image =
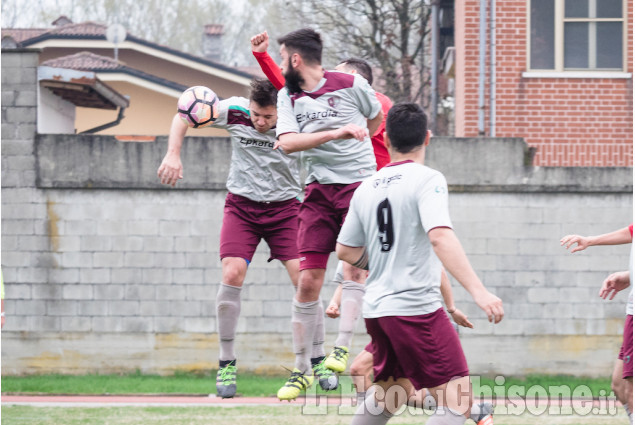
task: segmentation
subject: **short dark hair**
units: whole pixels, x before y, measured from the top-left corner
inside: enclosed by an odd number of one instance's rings
[[[305,62],[312,64],[321,64],[322,58],[322,50],[323,46],[320,34],[310,28],[303,28],[291,32],[277,39],[277,41],[280,45],[284,45],[290,52],[299,53]]]
[[[351,57],[341,61],[340,63],[345,65],[349,68],[355,69],[359,74],[367,80],[371,86],[373,82],[373,76],[372,69],[369,63],[365,60],[360,58],[355,57]]]
[[[263,79],[259,78],[257,79],[253,79],[250,85],[250,93],[249,100],[254,102],[263,107],[272,106],[270,105],[277,106],[277,95],[278,91],[268,79]]]
[[[386,130],[390,143],[397,152],[402,153],[408,153],[423,145],[427,132],[427,117],[425,113],[419,105],[414,103],[398,103],[391,107],[386,118]]]

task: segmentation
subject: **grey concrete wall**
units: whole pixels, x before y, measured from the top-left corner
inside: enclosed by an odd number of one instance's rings
[[[2,374],[49,372],[69,373],[131,371],[168,373],[178,370],[206,370],[217,365],[215,296],[220,279],[219,236],[230,151],[227,139],[187,138],[182,152],[185,179],[174,189],[159,186],[155,173],[167,146],[165,137],[154,143],[121,143],[107,136],[35,135],[37,51],[2,52],[2,265],[6,286],[7,322],[2,332]],[[521,139],[455,139],[435,138],[428,152],[428,164],[446,173],[451,190],[450,209],[456,231],[481,279],[505,301],[506,319],[496,327],[488,323],[463,290],[453,281],[458,306],[469,314],[476,328],[460,332],[472,372],[489,374],[566,373],[598,376],[609,374],[620,345],[626,293],[609,302],[596,297],[599,286],[608,273],[628,268],[629,246],[597,247],[572,255],[559,246],[559,238],[567,233],[599,234],[623,227],[632,222],[632,169],[538,168],[527,165],[531,154]],[[290,324],[291,285],[280,263],[267,263],[268,249],[261,243],[247,275],[237,341],[240,369],[279,373],[292,364]],[[352,351],[362,348],[368,339],[360,322]],[[337,322],[327,318],[327,351],[334,338]],[[326,283],[322,294],[326,303],[335,286]]]

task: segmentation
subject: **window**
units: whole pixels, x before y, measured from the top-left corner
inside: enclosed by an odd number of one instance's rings
[[[573,71],[622,71],[625,67],[625,5],[623,0],[531,0],[530,7],[528,43],[529,47],[528,61],[530,70]]]

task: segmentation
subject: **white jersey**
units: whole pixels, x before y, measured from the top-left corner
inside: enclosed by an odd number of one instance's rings
[[[350,123],[367,128],[367,119],[376,117],[381,110],[381,106],[368,82],[362,76],[346,73],[325,71],[324,76],[313,91],[290,95],[286,87],[278,92],[278,113],[277,136],[287,133],[310,133],[338,129]],[[352,139],[335,139],[309,150],[302,152],[302,160],[308,173],[306,184],[316,181],[322,184],[349,184],[361,181],[376,172],[376,162],[370,136],[363,141]]]
[[[440,172],[410,161],[387,165],[359,186],[352,198],[347,216],[338,238],[338,243],[353,247],[366,246],[369,258],[369,271],[364,299],[363,316],[369,318],[388,316],[408,316],[428,314],[442,307],[440,288],[442,265],[435,253],[427,235],[430,230],[439,227],[452,227],[448,209],[448,193],[446,180]]]
[[[275,136],[275,127],[265,133],[258,132],[254,127],[250,118],[249,105],[249,100],[241,97],[231,97],[220,102],[218,119],[211,126],[226,129],[230,132],[232,147],[232,155],[229,174],[227,181],[227,188],[231,193],[242,196],[254,201],[263,202],[271,202],[288,200],[298,196],[301,191],[300,170],[300,154],[286,154],[278,150],[274,150]]]

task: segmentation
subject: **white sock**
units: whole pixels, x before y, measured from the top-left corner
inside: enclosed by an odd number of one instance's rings
[[[338,336],[335,342],[335,346],[342,347],[346,347],[350,349],[354,331],[362,309],[363,296],[365,291],[365,285],[351,281],[342,281],[342,290],[340,311],[341,311]]]
[[[216,298],[217,324],[217,329],[219,336],[219,343],[220,349],[219,360],[223,361],[236,359],[234,348],[234,342],[237,324],[241,309],[241,287],[236,287],[221,283]]]
[[[302,303],[297,301],[294,297],[293,303],[292,316],[292,328],[294,352],[296,356],[295,367],[303,373],[308,373],[311,369],[310,357],[316,326],[316,322],[318,310],[318,301],[314,301]]]
[[[366,391],[366,396],[363,403],[358,404],[357,409],[351,422],[351,425],[385,425],[393,415],[389,411],[385,410],[378,412],[379,407],[376,407],[375,394],[375,390],[373,386]]]
[[[324,317],[325,315],[324,310],[324,306],[321,298],[318,298],[318,309],[316,319],[316,326],[313,341],[311,358],[324,357],[325,353],[324,347],[325,335]]]

